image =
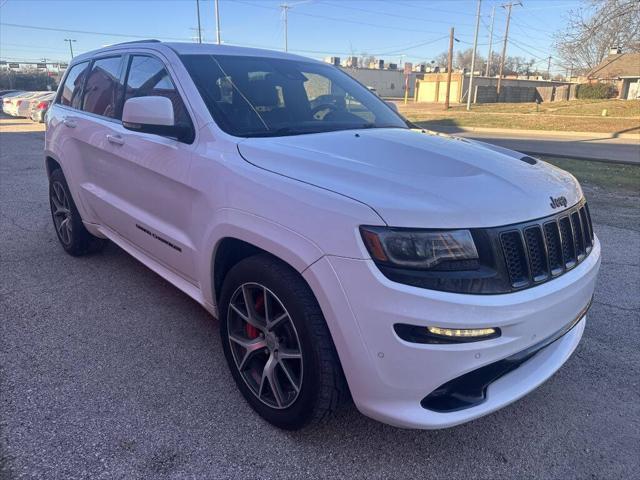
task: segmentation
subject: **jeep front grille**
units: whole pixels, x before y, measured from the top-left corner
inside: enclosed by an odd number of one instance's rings
[[[513,288],[518,289],[544,282],[571,269],[584,260],[593,248],[594,236],[589,211],[585,202],[557,215],[521,225],[511,226],[500,233],[500,241],[508,274]]]

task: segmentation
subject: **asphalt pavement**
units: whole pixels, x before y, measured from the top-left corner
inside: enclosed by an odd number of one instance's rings
[[[0,119],[0,187],[0,478],[74,479],[329,478],[515,479],[530,478],[569,479],[577,478],[618,479],[636,478],[640,469],[640,208],[639,199],[585,186],[598,235],[603,243],[603,266],[582,344],[558,373],[531,394],[499,412],[458,427],[437,431],[400,430],[368,419],[348,404],[321,427],[292,433],[276,430],[255,415],[239,394],[224,362],[216,321],[196,303],[112,244],[95,256],[76,258],[66,255],[57,242],[48,209],[47,184],[42,158],[43,134]]]

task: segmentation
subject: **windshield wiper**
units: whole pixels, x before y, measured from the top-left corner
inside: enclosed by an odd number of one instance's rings
[[[312,133],[318,133],[324,130],[310,129],[304,129],[289,127],[282,127],[273,130],[244,132],[240,136],[247,137],[266,137],[285,136],[298,135]]]

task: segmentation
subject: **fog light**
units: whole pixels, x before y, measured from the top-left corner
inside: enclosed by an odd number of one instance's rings
[[[460,338],[474,338],[491,336],[496,334],[496,329],[492,328],[470,329],[453,329],[434,327],[427,327],[427,329],[431,334],[445,337]]]
[[[408,342],[427,344],[445,344],[462,343],[482,341],[500,337],[501,333],[499,328],[456,329],[452,328],[431,327],[403,324],[394,324],[394,331],[400,338]]]

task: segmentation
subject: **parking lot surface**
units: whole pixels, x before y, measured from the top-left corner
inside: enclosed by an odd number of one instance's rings
[[[603,243],[603,263],[595,300],[581,345],[563,368],[536,391],[505,409],[468,424],[442,431],[409,431],[386,426],[362,416],[351,404],[344,407],[325,425],[296,433],[279,431],[258,418],[241,397],[227,369],[221,349],[217,322],[193,301],[112,244],[98,255],[76,259],[66,255],[58,244],[48,210],[47,185],[42,156],[44,134],[13,119],[1,119],[0,126],[0,478],[199,478],[448,478],[608,478],[637,478],[640,462],[640,198],[585,186],[597,233]]]

